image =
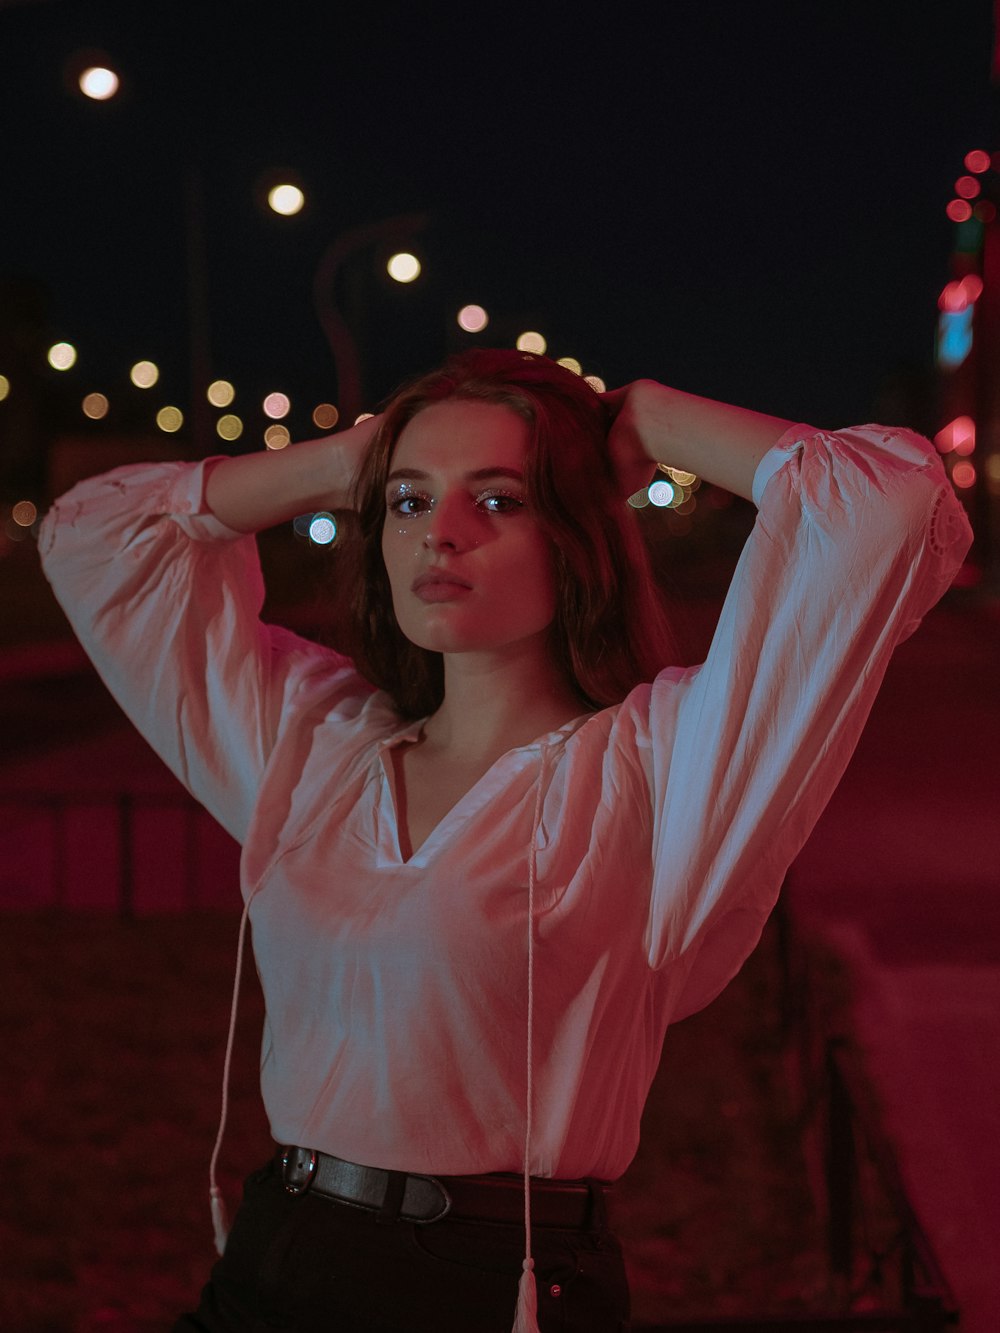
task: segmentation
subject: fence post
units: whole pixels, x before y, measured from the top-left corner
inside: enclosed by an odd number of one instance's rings
[[[134,918],[135,898],[133,848],[133,799],[130,793],[120,793],[118,799],[119,853],[119,914],[124,919]]]
[[[839,1067],[837,1057],[843,1038],[830,1038],[826,1045],[826,1070],[828,1093],[826,1180],[829,1211],[828,1224],[828,1243],[831,1266],[834,1273],[845,1279],[850,1277],[852,1265],[854,1142],[854,1135],[851,1100]]]

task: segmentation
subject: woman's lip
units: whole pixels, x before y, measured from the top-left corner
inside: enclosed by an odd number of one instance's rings
[[[470,585],[461,579],[445,574],[426,574],[419,577],[412,586],[412,591],[417,597],[426,602],[442,602],[456,599],[471,591]]]

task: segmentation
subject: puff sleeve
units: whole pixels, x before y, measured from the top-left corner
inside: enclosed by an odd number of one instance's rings
[[[684,958],[689,969],[676,1017],[700,1008],[721,991],[756,943],[786,871],[810,833],[849,762],[895,646],[912,632],[950,584],[972,539],[969,525],[931,444],[909,431],[870,426],[830,433],[798,425],[760,461],[753,489],[759,515],[737,567],[707,659],[691,671],[666,673],[653,684],[649,705],[649,782],[653,806],[653,884],[645,948],[654,968]]]
[[[245,836],[264,769],[288,711],[309,682],[329,699],[330,706],[371,693],[343,657],[259,620],[264,591],[254,538],[226,528],[205,506],[203,487],[211,459],[196,464],[170,463],[127,466],[83,482],[54,503],[41,526],[39,545],[44,571],[85,650],[122,709],[195,798],[240,842]]]

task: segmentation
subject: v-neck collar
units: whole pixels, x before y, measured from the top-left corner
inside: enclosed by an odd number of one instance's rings
[[[403,744],[412,744],[419,740],[426,718],[416,720],[379,743],[378,752],[380,786],[376,838],[379,866],[423,868],[443,841],[454,835],[461,823],[472,817],[497,792],[500,776],[513,764],[522,768],[546,745],[558,744],[566,740],[594,714],[588,713],[575,718],[521,746],[513,747],[501,754],[441,818],[415,852],[408,858],[403,857],[396,771],[392,750]]]

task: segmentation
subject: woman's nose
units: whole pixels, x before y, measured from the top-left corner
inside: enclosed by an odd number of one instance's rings
[[[436,503],[428,516],[424,539],[425,545],[432,550],[450,550],[459,551],[468,549],[477,544],[475,529],[475,515],[464,511],[461,500],[452,500],[445,498]]]

